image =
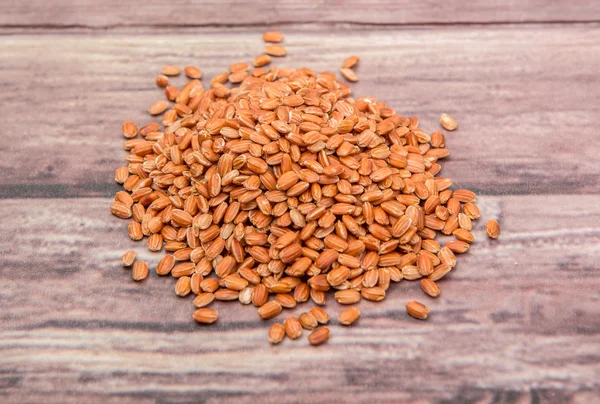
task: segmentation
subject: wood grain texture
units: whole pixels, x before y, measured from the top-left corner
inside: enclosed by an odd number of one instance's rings
[[[0,129],[0,189],[2,224],[0,242],[0,403],[43,402],[279,403],[283,402],[600,403],[600,310],[598,258],[600,254],[600,173],[596,145],[600,116],[600,1],[487,0],[468,2],[357,1],[197,2],[32,0],[28,2],[0,1],[0,79],[2,122]],[[126,222],[109,215],[109,205],[116,189],[112,173],[123,161],[121,123],[128,118],[141,125],[152,121],[145,108],[164,95],[152,82],[163,64],[197,64],[208,78],[240,60],[249,61],[263,50],[261,32],[267,27],[284,30],[289,55],[277,65],[336,71],[349,54],[362,56],[357,71],[361,81],[352,86],[355,96],[375,95],[403,115],[417,115],[426,131],[437,130],[442,111],[456,116],[460,128],[446,137],[452,156],[444,162],[442,174],[479,193],[484,220],[475,225],[476,244],[441,285],[440,298],[427,298],[414,281],[393,284],[384,303],[360,302],[362,317],[351,329],[333,323],[331,341],[316,350],[304,339],[271,347],[265,337],[271,321],[261,322],[254,308],[232,303],[216,303],[221,315],[217,324],[202,328],[191,321],[192,299],[175,297],[173,277],[160,278],[152,271],[163,253],[152,253],[126,236]],[[151,264],[151,277],[137,284],[119,264],[122,253],[131,248]],[[428,303],[433,313],[425,323],[408,317],[403,306],[413,298]],[[485,238],[484,219],[498,218],[503,233],[497,242]],[[341,309],[330,296],[327,309],[334,319]],[[298,315],[309,305],[283,313]]]
[[[192,299],[174,296],[174,279],[152,276],[138,285],[119,264],[121,253],[132,247],[154,266],[160,255],[147,252],[142,243],[129,242],[125,234],[126,222],[108,215],[109,199],[9,200],[3,202],[3,231],[0,235],[0,299],[3,309],[0,313],[0,396],[9,401],[80,402],[84,400],[117,402],[295,402],[343,400],[389,402],[408,402],[420,399],[432,402],[597,402],[600,398],[598,337],[600,332],[600,274],[597,270],[597,257],[600,252],[600,195],[579,196],[507,196],[479,198],[484,218],[499,218],[503,232],[500,239],[492,242],[485,237],[482,222],[477,222],[475,233],[477,240],[469,254],[461,256],[457,268],[440,283],[443,294],[436,300],[425,297],[416,282],[393,284],[384,303],[361,302],[362,317],[354,328],[332,325],[332,337],[326,346],[314,350],[305,339],[272,347],[265,341],[269,322],[260,321],[254,308],[233,303],[217,304],[222,314],[217,324],[204,328],[191,323]],[[426,323],[409,318],[403,309],[407,301],[415,298],[427,303],[433,312]],[[327,309],[335,319],[341,308],[330,298]],[[304,306],[288,313],[298,314],[309,306]]]
[[[72,0],[52,1],[35,0],[25,3],[13,0],[3,1],[0,10],[0,24],[9,27],[22,26],[69,27],[86,26],[103,29],[118,26],[171,26],[175,27],[217,25],[235,26],[240,25],[253,25],[259,26],[285,24],[320,23],[388,24],[397,25],[508,22],[524,22],[581,21],[600,20],[600,7],[596,1],[578,0],[570,2],[534,0],[524,1],[512,0],[499,2],[491,0],[468,2],[457,0],[433,2],[424,2],[381,0],[367,2],[358,0],[340,1],[329,1],[313,0],[302,2],[287,0],[275,2],[258,2],[235,0],[225,2],[213,0],[193,3],[181,0],[166,2],[153,1],[147,2],[136,1],[122,2],[111,0],[99,3],[91,0],[77,1]]]
[[[439,130],[439,114],[447,111],[459,121],[459,129],[446,137],[452,155],[444,164],[444,174],[453,178],[456,184],[487,194],[600,193],[600,169],[594,144],[600,124],[600,84],[597,73],[600,60],[599,26],[551,26],[489,27],[485,29],[450,28],[438,29],[333,32],[324,37],[321,31],[286,32],[289,55],[279,65],[335,71],[350,53],[362,56],[358,71],[361,81],[352,87],[355,95],[375,95],[404,115],[418,115],[425,131]],[[117,188],[113,182],[114,169],[122,163],[120,125],[127,118],[141,125],[152,121],[145,108],[164,96],[152,81],[163,64],[197,64],[208,78],[226,69],[229,64],[241,60],[249,61],[264,48],[259,32],[210,34],[198,36],[104,36],[60,35],[0,37],[1,72],[0,87],[4,90],[1,169],[0,192],[1,197],[36,197],[111,196]],[[22,168],[25,155],[27,169]]]
[[[182,27],[213,26],[255,26],[299,24],[307,23],[328,24],[332,23],[390,25],[520,22],[591,21],[600,20],[600,5],[593,0],[558,1],[530,0],[526,1],[512,0],[500,1],[489,0],[464,2],[459,0],[424,2],[384,0],[369,1],[347,0],[324,1],[320,0],[301,1],[287,0],[272,2],[243,1],[239,0],[190,2],[181,0],[167,2],[153,1],[124,1],[111,0],[99,2],[91,0],[62,0],[56,1],[34,0],[26,3],[12,0],[0,3],[0,27],[24,27],[66,28],[89,27],[104,29],[117,27],[156,26]]]

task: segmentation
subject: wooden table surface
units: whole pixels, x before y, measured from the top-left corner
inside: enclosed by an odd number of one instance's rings
[[[4,1],[0,3],[1,176],[0,291],[0,401],[5,402],[341,402],[600,402],[600,149],[600,2],[594,1],[491,0],[474,2],[344,1],[223,2],[214,0],[194,5],[181,1]],[[117,186],[112,177],[124,158],[119,125],[128,118],[141,125],[152,121],[145,108],[163,96],[152,80],[164,64],[197,64],[208,78],[240,60],[249,61],[263,50],[261,33],[268,28],[284,30],[289,55],[278,65],[336,71],[347,55],[360,55],[359,82],[352,86],[355,95],[376,95],[405,116],[418,115],[425,130],[438,130],[440,113],[449,112],[459,121],[459,129],[446,137],[451,157],[443,163],[443,175],[454,179],[455,185],[477,191],[484,219],[497,218],[503,227],[501,239],[489,242],[479,222],[475,231],[477,241],[449,277],[441,282],[442,294],[437,300],[424,298],[417,282],[394,283],[384,303],[360,303],[363,315],[356,327],[332,326],[332,340],[318,348],[310,347],[305,339],[270,347],[265,336],[270,322],[260,321],[253,307],[218,303],[222,318],[212,327],[199,327],[191,321],[192,299],[174,296],[174,279],[151,278],[135,284],[119,264],[121,253],[132,248],[154,265],[160,257],[126,237],[126,223],[110,215],[108,208]],[[415,298],[428,302],[433,314],[423,323],[408,317],[403,305]],[[336,318],[340,308],[329,300],[328,311]]]

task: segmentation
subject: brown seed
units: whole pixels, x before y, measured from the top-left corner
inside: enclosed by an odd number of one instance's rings
[[[315,345],[313,346],[319,345],[327,341],[330,337],[330,332],[329,328],[325,326],[321,326],[321,327],[315,329],[308,337],[310,344]]]
[[[174,256],[172,255],[165,255],[159,262],[156,268],[156,271],[158,275],[167,275],[170,273],[174,266],[175,262]]]
[[[138,241],[142,239],[144,235],[142,231],[142,228],[140,224],[136,222],[131,222],[128,226],[128,234],[131,239],[135,241]]]
[[[174,209],[171,214],[171,217],[173,221],[174,222],[178,225],[184,227],[189,227],[191,226],[193,221],[193,217],[187,212],[183,210],[179,209]]]
[[[459,213],[458,215],[458,219],[459,227],[465,230],[470,231],[472,230],[472,223],[470,218],[464,213]]]
[[[315,304],[321,305],[325,305],[326,303],[326,296],[325,292],[316,290],[314,289],[310,289],[310,295],[311,299],[315,302]]]
[[[457,123],[455,119],[451,116],[445,113],[441,115],[440,120],[440,124],[447,130],[452,131],[456,129],[457,127]]]
[[[131,208],[124,203],[119,201],[114,201],[116,202],[112,203],[110,208],[113,215],[123,219],[126,219],[132,216],[132,213]]]
[[[402,278],[408,280],[416,280],[422,278],[423,275],[420,272],[417,266],[411,265],[407,265],[402,268]]]
[[[271,344],[277,344],[281,342],[284,338],[285,336],[285,328],[282,324],[278,323],[274,323],[270,328],[268,334],[268,339]]]
[[[386,294],[385,290],[379,287],[373,287],[371,288],[365,288],[361,290],[361,295],[364,299],[372,301],[380,301],[384,299]]]
[[[310,289],[306,283],[299,283],[294,290],[294,299],[298,302],[305,302],[309,299],[310,293]]]
[[[193,303],[195,307],[200,308],[207,306],[215,300],[215,297],[213,293],[209,292],[203,292],[205,293],[201,293],[195,298]]]
[[[442,247],[438,253],[438,257],[442,263],[449,265],[453,267],[456,266],[456,257],[452,251],[448,248],[446,247]]]
[[[277,316],[282,311],[282,307],[280,303],[276,301],[270,301],[261,306],[258,310],[258,313],[262,320],[267,320]]]
[[[218,320],[218,312],[215,310],[207,308],[198,308],[193,314],[193,319],[197,322],[203,324],[211,324]]]
[[[454,230],[453,234],[458,240],[463,241],[469,243],[473,243],[474,241],[474,237],[472,233],[467,230],[461,229],[458,229]],[[487,231],[487,227],[486,225],[486,229]]]
[[[199,79],[203,76],[201,70],[194,66],[186,66],[184,69],[185,75],[192,79]]]
[[[257,56],[253,61],[253,66],[257,67],[261,67],[266,65],[270,63],[271,62],[271,58],[270,56],[266,54],[264,54]]]
[[[214,293],[219,287],[219,283],[217,279],[211,278],[207,278],[202,281],[200,285],[202,291]]]
[[[320,324],[327,324],[329,321],[329,316],[326,312],[325,310],[320,307],[313,307],[309,311],[317,321]]]
[[[418,319],[424,320],[428,317],[429,313],[429,309],[424,305],[416,301],[411,301],[406,305],[406,309],[409,314],[414,317]]]
[[[453,198],[461,202],[465,203],[474,201],[476,197],[475,193],[469,190],[464,189],[460,189],[453,192]],[[458,212],[455,213],[458,214]]]
[[[184,276],[180,278],[179,278],[176,284],[175,289],[177,295],[181,297],[184,297],[188,295],[191,291],[191,278],[188,276]]]
[[[236,275],[230,275],[223,279],[223,280],[225,287],[231,290],[236,291],[240,291],[247,287],[248,285],[248,281]]]
[[[286,55],[286,48],[280,45],[269,45],[265,47],[265,53],[268,55],[277,57],[281,57]]]
[[[179,89],[175,86],[167,86],[165,89],[165,95],[169,101],[175,101],[178,96],[180,93]],[[167,113],[167,114],[172,113],[176,114],[175,115],[171,122],[173,122],[177,117],[177,112],[173,110],[168,112]],[[163,119],[167,119],[167,115],[165,113],[165,118]]]
[[[140,281],[144,279],[148,276],[148,265],[146,262],[142,261],[136,261],[133,266],[132,272],[132,276],[135,281]]]
[[[173,267],[171,271],[171,275],[176,278],[179,278],[183,276],[189,276],[194,273],[195,269],[195,267],[194,263],[190,262],[184,262],[178,264]]]
[[[148,112],[152,115],[158,115],[162,113],[169,107],[169,103],[168,102],[163,100],[159,100],[149,107]]]
[[[341,284],[346,281],[348,277],[350,272],[349,268],[344,266],[340,266],[330,271],[327,275],[327,280],[331,286],[337,286]]]
[[[445,145],[445,140],[444,136],[441,132],[437,131],[431,134],[431,145],[434,147],[444,147]]]
[[[158,87],[167,87],[169,84],[169,80],[167,76],[161,74],[156,77],[155,81]]]
[[[347,305],[348,304],[354,304],[361,300],[361,294],[359,291],[352,289],[348,289],[346,290],[340,290],[335,293],[335,298],[338,303]]]
[[[421,281],[421,287],[425,293],[432,297],[436,297],[440,294],[440,290],[437,284],[432,280],[428,278],[423,278]]]
[[[283,33],[276,31],[268,31],[263,34],[263,38],[264,42],[279,43],[283,41],[284,37]]]
[[[264,284],[260,284],[255,287],[255,288],[253,292],[252,302],[255,306],[260,307],[264,305],[267,301],[268,300],[269,292],[267,288]]]
[[[421,254],[418,258],[417,263],[417,267],[421,275],[426,276],[430,275],[433,271],[433,264],[430,258],[426,255]]]
[[[388,267],[388,268],[390,275],[390,280],[394,282],[399,282],[403,279],[403,275],[402,271],[398,268],[394,266],[390,266],[392,267]]]
[[[450,265],[445,264],[441,264],[434,269],[434,271],[429,277],[432,281],[436,281],[443,278],[445,275],[451,271],[453,267]]]
[[[341,312],[338,317],[338,320],[341,324],[346,325],[350,325],[354,323],[360,316],[360,311],[359,309],[355,307],[351,307]]]
[[[301,313],[299,317],[299,321],[303,328],[307,329],[308,330],[312,330],[317,327],[319,323],[315,317],[312,313]]]
[[[358,77],[354,71],[352,69],[348,68],[341,68],[340,71],[341,75],[347,80],[351,82],[356,82],[358,81]]]
[[[122,256],[121,263],[123,267],[127,267],[132,266],[134,262],[136,257],[136,253],[133,251],[128,251]]]
[[[163,243],[163,239],[161,234],[153,234],[148,238],[147,245],[149,250],[152,251],[159,251],[162,249]]]
[[[493,239],[497,239],[500,234],[500,228],[499,224],[496,220],[492,219],[486,223],[486,232],[489,238]]]
[[[480,213],[479,209],[476,204],[472,203],[473,202],[468,202],[463,206],[463,210],[466,215],[472,220],[476,220],[480,218]]]
[[[122,125],[122,133],[124,137],[130,139],[136,137],[138,132],[137,127],[133,122],[129,121],[125,121]]]
[[[229,76],[229,80],[230,82],[235,84],[240,83],[245,80],[248,76],[249,75],[248,72],[244,71],[238,71],[240,72],[233,73]]]
[[[342,67],[343,68],[350,68],[354,67],[359,61],[361,59],[357,56],[350,56],[343,62]]]
[[[275,296],[275,300],[280,303],[282,307],[290,309],[296,307],[297,302],[296,301],[292,295],[285,293],[279,293]]]
[[[245,62],[237,62],[239,63],[235,63],[229,66],[229,70],[231,73],[235,73],[248,70],[249,68],[249,64]]]
[[[162,68],[161,71],[162,74],[168,76],[175,76],[179,75],[181,71],[180,67],[173,65],[167,65]]]
[[[328,267],[334,262],[338,259],[339,255],[337,251],[330,249],[326,249],[318,256],[315,262],[315,266],[318,268],[324,269]]]
[[[239,292],[237,291],[232,290],[228,289],[219,289],[214,292],[215,299],[218,300],[223,301],[227,301],[238,300],[239,296]]]
[[[294,317],[287,317],[284,322],[285,333],[289,339],[296,339],[300,337],[302,333],[302,327],[299,321],[299,320]]]
[[[119,168],[115,171],[115,181],[120,184],[122,184],[126,181],[129,176],[129,174],[128,167],[124,166]]]
[[[449,248],[453,253],[463,253],[467,252],[470,246],[469,243],[462,241],[458,240],[454,240],[447,243],[446,243],[445,247]]]

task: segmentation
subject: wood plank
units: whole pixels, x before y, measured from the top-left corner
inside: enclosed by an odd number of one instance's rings
[[[596,68],[600,63],[600,27],[567,26],[558,29],[546,27],[492,28],[475,30],[463,28],[371,31],[367,33],[333,32],[324,38],[321,32],[289,32],[287,38],[289,54],[279,65],[299,67],[306,64],[319,71],[336,69],[348,54],[359,54],[362,58],[358,73],[362,80],[353,87],[356,95],[376,95],[402,114],[419,116],[424,130],[439,130],[438,118],[442,112],[452,113],[459,122],[459,129],[446,137],[452,156],[444,164],[443,174],[454,179],[456,184],[489,194],[600,192],[600,167],[596,164],[597,152],[593,146],[600,121],[600,88]],[[0,38],[0,57],[3,61],[0,88],[4,89],[3,115],[16,118],[5,120],[0,145],[2,152],[0,188],[2,197],[31,197],[110,196],[117,189],[113,181],[114,170],[122,163],[120,124],[128,118],[142,125],[151,121],[145,108],[164,95],[153,84],[154,75],[167,63],[197,64],[209,78],[237,60],[249,60],[261,51],[263,45],[256,31],[253,37],[244,34],[145,36],[128,37],[63,35],[51,36],[13,36]]]
[[[0,238],[0,299],[3,309],[0,313],[0,395],[12,400],[78,402],[83,400],[106,401],[203,401],[223,400],[247,403],[259,399],[269,402],[320,400],[407,402],[419,399],[428,401],[511,402],[518,400],[561,402],[594,402],[600,399],[598,336],[600,332],[600,275],[596,269],[600,242],[600,195],[570,196],[483,196],[479,201],[484,219],[498,218],[503,226],[500,240],[488,241],[479,222],[474,233],[477,239],[470,253],[461,256],[456,270],[441,282],[442,294],[437,300],[425,298],[416,282],[403,281],[392,286],[385,301],[378,303],[360,302],[362,316],[356,327],[346,328],[332,324],[332,338],[324,348],[311,348],[305,339],[272,347],[265,340],[269,322],[259,321],[254,308],[233,303],[216,305],[222,314],[217,324],[204,328],[191,323],[192,301],[174,296],[174,279],[153,276],[137,285],[118,264],[122,252],[133,247],[154,265],[161,255],[145,252],[143,245],[129,241],[125,233],[126,222],[108,215],[109,199],[19,200],[6,200],[3,205],[6,213]],[[426,323],[408,318],[403,307],[411,298],[426,302],[433,311]],[[341,308],[331,300],[326,308],[335,319]],[[306,305],[288,313],[297,314],[307,309]]]
[[[11,27],[37,27],[54,28],[91,27],[101,29],[120,27],[159,26],[181,27],[212,26],[262,26],[313,23],[328,24],[332,23],[390,25],[529,22],[583,21],[600,20],[600,7],[597,2],[587,0],[559,1],[530,0],[526,1],[510,0],[501,2],[490,0],[471,2],[453,0],[435,3],[385,0],[367,2],[355,0],[345,1],[323,1],[313,0],[302,2],[287,0],[280,1],[275,4],[270,2],[252,2],[237,0],[223,2],[212,0],[194,4],[180,0],[172,1],[168,3],[156,1],[140,1],[120,2],[116,0],[97,2],[91,0],[51,2],[36,0],[25,3],[13,0],[0,3],[0,26]]]

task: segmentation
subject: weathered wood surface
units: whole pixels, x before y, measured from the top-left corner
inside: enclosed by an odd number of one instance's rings
[[[480,197],[483,217],[499,219],[503,225],[502,238],[492,242],[484,236],[482,221],[476,224],[477,241],[469,254],[461,256],[457,268],[441,282],[442,294],[437,300],[425,298],[416,281],[393,284],[384,303],[361,302],[362,317],[356,327],[332,326],[332,339],[322,348],[312,349],[305,339],[272,347],[265,340],[269,322],[260,321],[254,308],[232,303],[217,304],[222,314],[215,326],[201,327],[191,322],[192,298],[176,298],[173,278],[158,278],[154,273],[144,282],[136,284],[119,264],[121,252],[133,248],[154,266],[160,255],[147,252],[143,243],[130,242],[125,236],[126,222],[107,214],[109,199],[6,200],[3,204],[3,231],[0,235],[0,300],[2,304],[0,327],[0,399],[11,401],[80,402],[85,399],[109,401],[211,402],[215,401],[256,402],[296,402],[346,400],[393,402],[418,400],[476,402],[597,402],[600,398],[598,337],[600,332],[600,273],[596,270],[600,241],[600,195]],[[428,302],[433,312],[424,323],[408,317],[403,307],[407,301],[416,298]],[[340,307],[331,299],[327,305],[332,317],[337,317]],[[304,305],[289,313],[298,314],[310,306]]]
[[[0,402],[234,402],[238,403],[275,402],[515,402],[600,403],[600,309],[598,259],[600,252],[600,172],[596,137],[600,123],[600,34],[600,3],[595,1],[476,1],[417,2],[382,0],[367,3],[358,1],[206,2],[29,1],[0,1],[0,80],[2,125],[0,129],[0,188],[2,227],[0,241]],[[484,219],[499,218],[503,234],[495,243],[486,238],[478,222],[473,250],[460,258],[457,269],[441,282],[442,294],[438,299],[426,299],[416,282],[395,283],[382,304],[361,302],[362,317],[354,328],[332,325],[332,340],[316,350],[304,339],[271,348],[265,339],[270,322],[260,321],[253,308],[233,303],[217,305],[222,314],[217,324],[203,328],[191,322],[192,301],[174,296],[174,279],[152,276],[139,285],[118,265],[122,252],[133,248],[154,267],[160,256],[126,237],[126,223],[108,214],[109,201],[117,187],[113,182],[113,170],[122,163],[120,124],[129,118],[141,125],[151,121],[144,108],[163,96],[152,80],[163,64],[197,64],[208,78],[240,60],[249,61],[262,51],[261,31],[267,26],[284,30],[289,55],[277,65],[335,71],[349,54],[361,55],[354,95],[375,95],[404,115],[418,115],[425,130],[437,130],[440,113],[449,112],[459,120],[459,130],[446,136],[452,156],[443,163],[443,174],[480,193]],[[428,322],[409,319],[403,306],[414,297],[426,301],[433,311]],[[335,319],[341,308],[330,298],[327,309]],[[307,305],[286,313],[299,314]]]
[[[485,29],[456,28],[370,31],[366,33],[336,32],[324,37],[322,32],[286,32],[289,56],[276,62],[282,66],[309,66],[317,70],[337,70],[344,58],[353,53],[362,57],[358,71],[361,81],[353,86],[355,95],[375,95],[404,115],[417,115],[428,132],[439,129],[438,119],[442,112],[449,112],[459,120],[459,130],[447,136],[452,157],[444,162],[444,172],[458,184],[487,194],[600,193],[600,170],[594,145],[600,125],[600,82],[597,74],[600,63],[600,27],[587,25],[544,26],[492,27]],[[0,36],[0,87],[4,92],[0,171],[1,197],[34,197],[109,196],[117,189],[113,182],[114,169],[122,163],[120,124],[129,118],[141,125],[152,121],[145,108],[165,95],[153,84],[154,77],[164,63],[197,64],[208,78],[226,69],[229,64],[241,60],[249,61],[263,49],[260,32],[207,34],[198,36],[92,36],[76,35]]]
[[[98,29],[105,29],[125,27],[196,27],[288,25],[340,23],[344,24],[403,25],[431,24],[550,22],[600,21],[600,4],[592,0],[557,1],[533,0],[524,1],[514,0],[496,1],[492,0],[472,1],[451,0],[436,2],[416,2],[408,0],[346,1],[333,1],[311,0],[307,1],[287,0],[274,2],[224,1],[214,0],[198,2],[191,2],[179,0],[166,2],[158,1],[128,1],[108,0],[100,2],[92,0],[61,0],[57,1],[37,0],[26,2],[14,0],[5,0],[0,5],[0,28],[28,28],[63,29],[87,27]]]

